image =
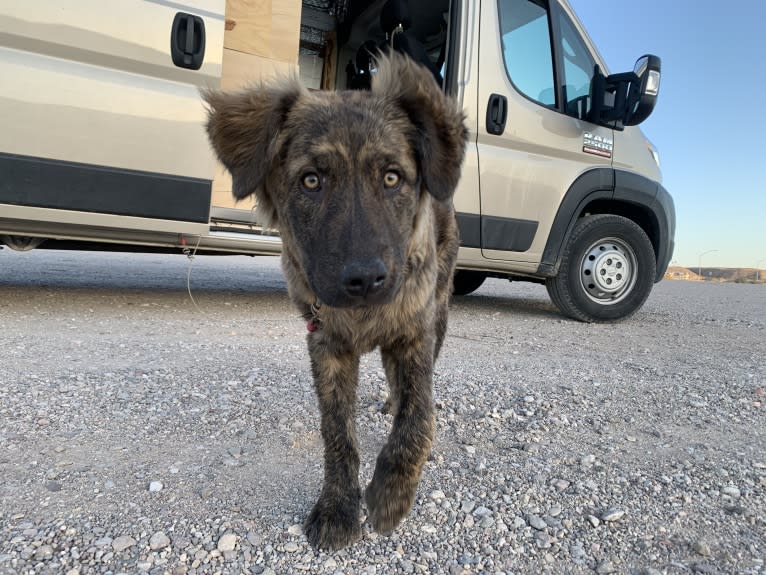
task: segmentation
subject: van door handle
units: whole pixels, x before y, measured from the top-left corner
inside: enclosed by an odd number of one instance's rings
[[[502,135],[504,131],[507,117],[507,100],[505,96],[498,94],[492,94],[489,99],[486,115],[486,129],[488,133],[495,135]]]
[[[171,31],[171,55],[173,63],[179,67],[197,70],[202,66],[205,50],[205,30],[204,21],[201,17],[186,13],[178,12],[174,18]]]

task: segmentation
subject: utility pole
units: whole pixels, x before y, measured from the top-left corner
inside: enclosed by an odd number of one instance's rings
[[[756,281],[760,281],[761,277],[760,276],[760,264],[765,261],[766,261],[766,258],[762,258],[756,262],[756,277]]]
[[[706,255],[710,253],[717,252],[720,250],[714,249],[703,252],[699,255],[698,268],[698,275],[701,279],[702,277],[701,271],[702,263],[702,258],[705,254]]]

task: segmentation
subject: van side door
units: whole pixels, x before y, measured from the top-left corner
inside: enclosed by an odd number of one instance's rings
[[[580,174],[596,166],[611,167],[613,130],[587,122],[590,82],[596,63],[595,52],[579,32],[574,16],[554,0],[485,0],[481,3],[479,61],[479,116],[478,145],[481,210],[481,239],[483,256],[488,259],[520,262],[519,268],[534,272],[541,258],[558,207],[565,193]],[[482,122],[482,111],[486,111],[486,121]]]
[[[204,129],[206,115],[198,88],[220,86],[226,0],[122,0],[113,3],[100,0],[26,0],[4,3],[0,10],[0,169],[4,175],[0,191],[0,218],[100,229],[114,228],[171,232],[205,233],[208,229],[214,161]]]

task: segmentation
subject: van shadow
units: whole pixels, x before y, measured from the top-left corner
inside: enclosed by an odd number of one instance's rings
[[[496,312],[531,318],[552,319],[565,319],[549,299],[544,298],[508,295],[504,296],[478,292],[465,296],[453,296],[450,303],[450,311],[465,313],[469,315],[480,314],[486,314]]]

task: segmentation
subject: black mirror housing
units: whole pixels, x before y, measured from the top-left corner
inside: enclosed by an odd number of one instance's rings
[[[661,59],[655,55],[647,54],[638,59],[634,68],[634,73],[639,80],[638,91],[635,102],[631,102],[632,106],[628,109],[629,115],[623,125],[635,125],[639,124],[649,117],[655,107],[659,92],[661,75]]]
[[[597,64],[590,84],[591,108],[588,115],[588,121],[621,130],[626,126],[639,125],[653,112],[659,92],[661,64],[660,57],[648,54],[638,59],[632,72],[621,73],[604,76]]]

